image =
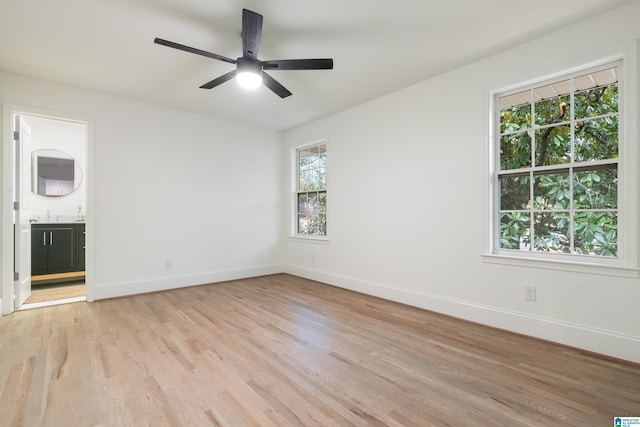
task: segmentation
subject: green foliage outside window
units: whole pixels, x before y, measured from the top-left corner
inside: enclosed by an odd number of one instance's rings
[[[498,175],[499,191],[499,247],[505,249],[616,257],[618,250],[618,103],[618,83],[616,79],[604,85],[566,92],[546,99],[539,97],[539,93],[547,93],[560,87],[572,87],[573,83],[568,80],[518,93],[522,98],[531,100],[518,105],[504,105],[499,113],[500,134],[499,139],[500,154]],[[615,67],[604,72],[617,73]],[[584,80],[585,75],[574,78]]]
[[[326,208],[327,204],[326,189],[326,181],[327,177],[326,164],[327,159],[326,144],[322,144],[307,148],[297,150],[298,170],[297,206],[296,210],[297,220],[297,234],[311,235],[327,235],[326,220]]]

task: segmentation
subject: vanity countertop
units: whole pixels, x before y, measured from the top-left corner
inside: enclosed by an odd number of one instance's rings
[[[85,224],[84,220],[80,221],[43,221],[31,222],[32,225],[44,224],[45,225],[57,224],[61,225],[68,224]]]

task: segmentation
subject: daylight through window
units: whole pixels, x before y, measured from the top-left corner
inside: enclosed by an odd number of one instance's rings
[[[528,88],[497,95],[498,115],[496,122],[499,126],[496,180],[498,200],[496,224],[498,249],[505,250],[613,257],[618,257],[618,172],[619,138],[619,65],[605,67],[572,75]]]
[[[297,170],[296,213],[296,233],[302,235],[326,236],[327,232],[326,220],[327,192],[326,188],[327,180],[327,150],[325,143],[297,150]]]

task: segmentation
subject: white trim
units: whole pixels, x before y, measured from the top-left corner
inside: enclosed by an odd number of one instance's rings
[[[619,221],[625,231],[625,241],[620,253],[624,257],[626,266],[631,267],[640,267],[638,240],[639,202],[638,198],[640,194],[638,174],[637,170],[640,165],[640,153],[638,149],[638,118],[640,114],[638,99],[638,79],[639,75],[638,62],[638,40],[634,40],[632,44],[625,50],[622,71],[622,82],[624,93],[623,102],[620,108],[622,112],[619,124],[622,130],[621,141],[619,148],[622,161],[619,165],[619,173],[623,178],[620,190],[624,196],[619,202]]]
[[[328,145],[328,138],[319,138],[311,142],[310,142],[294,147],[293,150],[294,157],[296,157],[296,151],[312,147],[319,145],[324,145],[322,144]],[[294,186],[295,188],[295,184],[294,182]]]
[[[270,264],[257,266],[188,274],[146,278],[142,279],[119,282],[106,283],[95,286],[94,293],[95,300],[125,296],[181,288],[200,285],[262,276],[282,273],[284,267],[279,264]]]
[[[283,267],[286,273],[393,301],[505,330],[609,356],[640,363],[640,336],[596,328],[586,325],[476,303],[468,301],[391,285],[357,277],[336,274],[292,264],[288,264]]]
[[[517,256],[508,256],[488,253],[481,255],[483,261],[489,263],[520,267],[524,267],[553,270],[587,274],[592,274],[636,279],[640,278],[640,269],[629,267],[581,262],[577,262],[561,260],[554,260]]]
[[[636,53],[633,51],[637,48],[638,40],[631,40],[628,42],[611,47],[601,52],[594,52],[587,57],[583,58],[577,58],[569,65],[563,66],[562,70],[549,73],[542,75],[536,74],[534,77],[520,81],[513,82],[500,87],[491,89],[490,92],[492,100],[498,94],[508,94],[526,90],[538,85],[543,82],[561,80],[567,76],[582,72],[583,70],[596,69],[602,67],[606,68],[608,64],[623,60],[623,63],[629,59],[635,60]]]
[[[485,142],[485,167],[488,187],[485,191],[488,208],[487,212],[484,251],[481,255],[484,262],[594,274],[636,278],[640,264],[638,242],[638,192],[639,186],[637,169],[640,164],[637,145],[638,137],[638,81],[638,40],[634,40],[592,54],[590,59],[581,59],[582,65],[568,66],[565,70],[519,83],[513,83],[501,88],[489,90],[490,102],[487,138]],[[618,237],[618,258],[611,260],[601,257],[595,257],[576,262],[561,256],[549,256],[500,250],[497,241],[498,213],[497,178],[498,151],[495,141],[500,129],[495,110],[499,107],[496,99],[497,95],[532,87],[540,83],[596,68],[605,67],[620,61],[620,92],[623,96],[619,108],[620,137],[618,170],[621,183],[619,190],[618,215],[618,223],[622,232]]]
[[[59,305],[70,303],[79,302],[86,302],[86,296],[80,296],[79,297],[75,297],[56,300],[40,302],[36,303],[30,303],[24,304],[19,308],[15,311],[19,311],[31,309]]]
[[[328,138],[322,138],[306,144],[294,147],[290,150],[292,171],[291,188],[291,205],[289,227],[289,238],[297,238],[303,240],[328,240],[328,232],[324,235],[315,235],[301,234],[297,232],[298,226],[298,222],[297,200],[299,184],[299,166],[298,151],[309,148],[324,145],[326,154],[329,159],[329,145]],[[329,230],[329,205],[328,201],[329,173],[329,160],[325,165],[326,173],[326,187],[322,190],[316,191],[324,191],[326,195],[327,205],[327,209],[325,213],[326,230]],[[312,193],[314,190],[310,190]]]
[[[328,244],[330,239],[326,236],[311,235],[307,235],[295,234],[296,235],[292,235],[288,236],[289,239],[294,240],[305,241],[313,243],[322,244]]]
[[[14,270],[13,257],[13,253],[14,249],[13,244],[13,215],[12,205],[13,201],[13,189],[14,165],[12,160],[14,157],[14,148],[12,131],[13,127],[11,120],[13,112],[13,107],[7,104],[3,104],[3,109],[2,156],[2,196],[1,213],[2,223],[0,227],[1,263],[0,289],[2,297],[2,314],[9,314],[14,311],[13,270]]]

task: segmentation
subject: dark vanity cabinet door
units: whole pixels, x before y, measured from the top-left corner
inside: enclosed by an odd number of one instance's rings
[[[86,233],[85,224],[76,224],[77,234],[76,232],[77,237],[78,269],[80,271],[85,271],[85,259],[86,237],[85,239]]]
[[[73,226],[68,228],[50,229],[49,232],[48,269],[48,273],[57,273],[73,271],[77,266],[74,230]]]
[[[47,274],[48,253],[48,249],[45,230],[38,226],[32,225],[31,230],[31,274],[32,276],[36,275]]]
[[[78,235],[84,231],[84,224],[32,224],[31,234],[32,250],[32,276],[37,275],[59,273],[75,271],[79,271],[79,256],[78,249],[79,239]]]

